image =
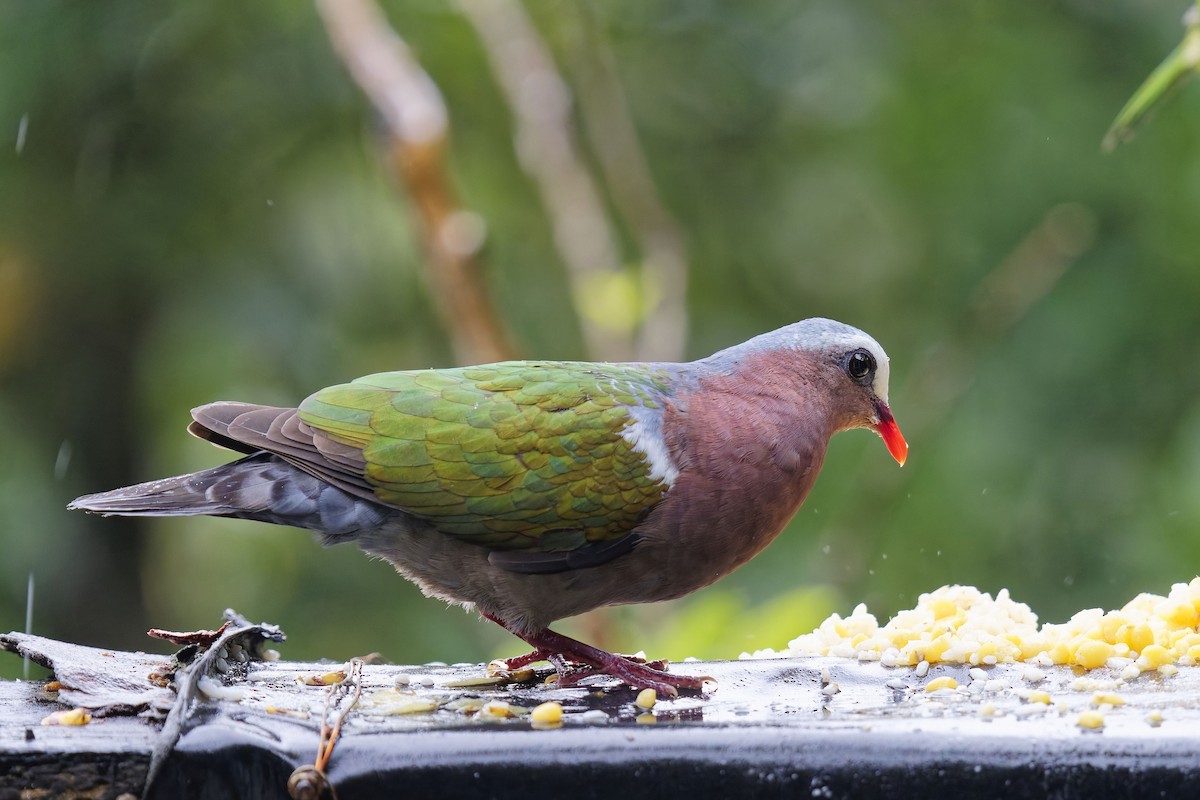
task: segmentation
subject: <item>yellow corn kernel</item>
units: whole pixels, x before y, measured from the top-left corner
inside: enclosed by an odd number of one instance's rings
[[[1106,704],[1114,707],[1126,704],[1125,699],[1118,695],[1112,692],[1096,692],[1091,699],[1091,705],[1098,706]]]
[[[1188,628],[1179,629],[1167,632],[1160,643],[1177,654],[1181,654],[1186,651],[1191,642],[1185,642],[1188,638],[1196,635]]]
[[[635,702],[637,706],[646,709],[651,709],[655,706],[657,699],[657,695],[656,690],[649,688],[643,690],[638,694]]]
[[[1151,644],[1144,648],[1141,653],[1140,657],[1146,661],[1151,667],[1156,668],[1173,662],[1172,654],[1166,648],[1156,644]]]
[[[79,707],[68,710],[62,710],[54,712],[42,719],[40,724],[46,726],[52,725],[71,726],[80,726],[88,724],[91,721],[92,717],[88,709]]]
[[[940,619],[951,616],[957,612],[957,606],[953,601],[943,598],[939,598],[929,603],[929,609],[933,614],[935,619]]]
[[[557,702],[549,701],[541,704],[533,708],[530,716],[533,723],[544,725],[556,725],[562,722],[563,714],[563,707]]]
[[[1047,654],[1054,663],[1059,665],[1064,664],[1071,660],[1072,655],[1066,643],[1059,642],[1047,650]]]
[[[925,659],[932,663],[939,661],[941,657],[951,646],[951,641],[949,635],[942,635],[927,645],[925,651]]]
[[[493,700],[485,703],[480,709],[478,713],[484,716],[507,718],[515,715],[513,708],[508,702],[499,700]]]
[[[1162,596],[1150,593],[1143,592],[1138,594],[1124,606],[1122,610],[1128,612],[1133,611],[1152,612],[1155,607],[1166,599]]]
[[[1082,643],[1075,652],[1074,659],[1077,664],[1085,669],[1093,669],[1103,666],[1114,653],[1114,647],[1106,642],[1095,640],[1089,640]]]
[[[1048,692],[1041,690],[1031,690],[1027,696],[1028,703],[1041,703],[1046,705],[1050,705],[1051,699]]]
[[[1102,639],[1107,642],[1114,645],[1121,641],[1119,637],[1119,632],[1122,628],[1127,626],[1128,621],[1126,617],[1118,612],[1110,612],[1101,619],[1099,631]]]
[[[1082,712],[1076,722],[1076,726],[1087,729],[1098,729],[1104,727],[1104,716],[1099,712],[1090,710]]]
[[[942,676],[932,680],[925,686],[925,691],[929,693],[944,689],[955,689],[959,686],[956,679],[950,676]]]
[[[1166,606],[1159,615],[1163,619],[1176,626],[1186,628],[1194,628],[1197,621],[1197,610],[1191,603],[1180,602],[1176,603],[1172,602]]]
[[[340,683],[346,679],[347,673],[343,670],[338,670],[320,675],[305,675],[297,676],[297,681],[301,684],[307,686],[328,686]]]
[[[1179,652],[1186,652],[1195,646],[1200,645],[1200,633],[1184,631],[1182,636],[1173,642],[1173,647]]]
[[[1121,638],[1132,650],[1140,652],[1146,647],[1154,643],[1154,635],[1152,630],[1148,624],[1144,623],[1130,625],[1125,628]]]
[[[1027,640],[1015,635],[1009,635],[1007,638],[1019,649],[1019,653],[1016,658],[1021,661],[1026,661],[1035,657],[1044,649],[1043,643],[1036,638],[1031,638]]]

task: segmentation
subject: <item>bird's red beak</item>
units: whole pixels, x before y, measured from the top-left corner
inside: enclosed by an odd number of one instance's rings
[[[887,404],[880,400],[876,400],[874,404],[879,419],[874,428],[884,441],[890,453],[900,466],[904,465],[907,456],[908,446]]]

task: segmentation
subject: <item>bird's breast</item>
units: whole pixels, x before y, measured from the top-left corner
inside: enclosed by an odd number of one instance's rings
[[[645,542],[635,551],[649,566],[672,578],[670,596],[680,596],[715,581],[750,560],[773,540],[792,518],[811,489],[822,464],[829,434],[821,419],[806,425],[795,397],[751,397],[710,392],[690,399],[685,410],[667,414],[663,433],[675,461],[681,465],[678,476],[664,500],[638,530]]]

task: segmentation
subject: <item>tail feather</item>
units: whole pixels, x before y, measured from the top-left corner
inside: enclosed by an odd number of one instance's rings
[[[105,492],[81,496],[68,504],[68,510],[81,510],[106,516],[170,516],[215,515],[236,511],[215,492],[211,492],[230,465],[224,465],[214,469],[151,481]]]
[[[107,516],[181,516],[204,515],[244,518],[311,529],[334,537],[377,526],[389,517],[402,513],[349,494],[299,469],[275,455],[260,452],[245,458],[207,470],[79,497],[68,505],[69,510],[82,510]]]

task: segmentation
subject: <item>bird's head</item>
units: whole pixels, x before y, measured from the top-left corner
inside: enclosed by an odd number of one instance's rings
[[[814,318],[805,320],[765,334],[715,355],[712,359],[739,362],[754,355],[786,354],[803,361],[790,363],[804,368],[796,370],[815,392],[816,401],[824,406],[836,430],[870,428],[880,435],[894,459],[903,467],[909,448],[888,406],[889,359],[882,347],[870,336],[857,328],[828,319]]]
[[[874,430],[880,435],[893,458],[902,466],[906,461],[908,446],[891,412],[888,402],[889,361],[887,355],[874,339],[857,330],[858,336],[830,354],[831,360],[849,385],[837,393],[852,413],[846,427],[866,427]]]

